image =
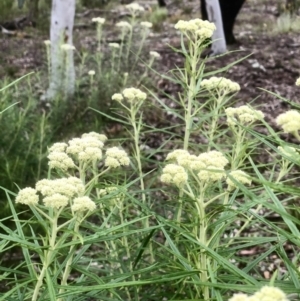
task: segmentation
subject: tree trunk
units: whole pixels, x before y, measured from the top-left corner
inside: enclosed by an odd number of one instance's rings
[[[61,93],[65,96],[74,94],[75,86],[75,72],[72,46],[73,48],[72,35],[74,21],[76,0],[53,0],[52,3],[50,36],[51,46],[51,70],[49,87],[45,96],[47,99],[51,100]],[[69,45],[69,49],[66,47],[62,48],[62,45]]]
[[[205,0],[206,5],[206,9],[209,21],[214,23],[216,26],[216,30],[213,35],[212,38],[213,41],[212,46],[212,54],[215,55],[224,53],[227,51],[226,47],[226,43],[224,33],[222,18],[220,7],[219,0]]]

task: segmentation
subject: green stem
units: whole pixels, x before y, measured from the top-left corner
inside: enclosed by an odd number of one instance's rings
[[[207,230],[206,217],[205,208],[204,197],[204,193],[201,193],[200,197],[196,200],[196,204],[199,217],[199,226],[198,239],[200,243],[206,246],[207,246]],[[206,250],[201,250],[200,253],[200,258],[198,264],[197,264],[200,271],[200,276],[201,282],[207,282],[208,280],[207,267],[207,259]],[[209,287],[207,286],[203,286],[202,288],[203,296],[204,300],[207,301],[210,299],[209,292]]]
[[[37,300],[40,289],[43,284],[43,280],[45,276],[45,274],[50,265],[52,261],[53,255],[55,248],[55,243],[57,235],[57,222],[58,216],[57,211],[56,213],[50,224],[52,228],[51,234],[49,242],[49,249],[45,252],[45,256],[43,264],[43,267],[38,278],[32,297],[31,301],[35,301]]]
[[[76,246],[74,243],[70,248],[68,254],[71,254],[66,264],[64,272],[62,277],[61,284],[63,286],[67,286],[67,281],[71,271],[71,267],[73,260],[75,250]],[[75,240],[79,231],[80,222],[78,221],[76,221],[74,228],[74,234],[72,240]],[[62,287],[59,291],[59,294],[61,294],[65,291]],[[61,301],[63,300],[62,298],[58,298],[57,301]]]

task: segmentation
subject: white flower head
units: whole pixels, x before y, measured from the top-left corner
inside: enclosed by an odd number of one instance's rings
[[[150,22],[144,21],[140,23],[141,26],[147,29],[149,29],[153,27],[153,24]]]
[[[155,51],[150,51],[150,56],[154,58],[160,58],[161,57],[159,53]]]
[[[67,44],[63,44],[60,46],[63,51],[66,51],[75,50],[75,47],[73,45]]]
[[[120,45],[117,43],[109,43],[109,45],[108,43],[109,47],[117,49],[118,48],[120,48]]]
[[[218,94],[223,96],[232,93],[236,92],[240,90],[240,86],[238,83],[234,82],[229,79],[222,77],[215,77],[215,76],[208,79],[203,79],[201,83],[201,86],[206,89],[210,91],[216,91]]]
[[[132,28],[132,26],[129,22],[125,21],[121,21],[117,23],[116,22],[116,26],[122,29],[123,30],[131,30]]]
[[[136,14],[140,12],[144,12],[145,9],[140,5],[137,3],[131,3],[127,5],[126,4],[126,8],[131,12],[131,14],[137,15]]]
[[[46,179],[41,180],[36,183],[36,190],[40,192],[45,197],[52,196],[55,194],[60,194],[65,196],[69,199],[70,199],[77,196],[81,196],[84,192],[85,188],[81,180],[75,177],[70,177],[68,178],[64,178],[52,180]]]
[[[78,197],[74,199],[72,207],[72,211],[75,212],[77,212],[92,211],[96,209],[96,204],[87,196],[81,196],[83,197]]]
[[[263,300],[270,301],[288,301],[286,294],[281,290],[279,288],[268,286],[264,286],[257,292],[252,296],[256,297],[259,300],[265,301]]]
[[[124,101],[122,100],[124,99],[122,94],[118,93],[114,93],[116,94],[113,94],[112,99],[113,100],[117,101],[118,102]]]
[[[86,133],[81,136],[82,138],[89,137],[93,137],[97,139],[103,143],[105,143],[107,140],[108,139],[106,135],[97,133],[95,132],[88,132],[90,133]]]
[[[296,83],[296,86],[300,86],[300,76],[296,81],[295,85]]]
[[[49,40],[45,40],[44,43],[46,46],[50,46],[51,45],[51,41]]]
[[[214,24],[208,21],[204,21],[200,19],[192,19],[194,20],[187,21],[181,20],[176,23],[175,28],[176,29],[178,30],[182,33],[189,37],[193,36],[194,39],[202,41],[206,40],[208,38],[212,37],[213,32],[216,28]]]
[[[105,22],[105,18],[97,17],[96,18],[92,18],[92,22],[99,23],[97,24],[103,25]]]
[[[224,110],[226,114],[227,118],[227,122],[229,126],[235,126],[239,124],[239,123],[243,125],[249,125],[253,123],[258,120],[262,120],[264,118],[264,114],[263,112],[259,110],[255,110],[248,106],[244,105],[237,108],[230,107]]]
[[[170,184],[174,184],[179,188],[181,188],[187,183],[188,179],[188,175],[184,168],[183,167],[176,164],[167,164],[163,169],[162,173],[161,178],[160,178],[163,183]]]
[[[227,301],[248,301],[248,297],[247,295],[242,293],[237,293],[239,294],[234,294],[233,297],[232,297]]]
[[[94,76],[95,75],[95,71],[94,70],[90,70],[88,73],[89,76]]]
[[[38,204],[39,198],[37,194],[37,190],[36,190],[32,188],[28,187],[19,191],[17,195],[16,200],[15,202],[18,203],[26,205],[34,205]]]
[[[130,160],[127,154],[124,150],[120,149],[117,147],[114,147],[107,149],[106,153],[105,166],[109,167],[114,168],[121,166],[127,166],[130,164]]]
[[[102,149],[104,145],[105,144],[101,140],[107,137],[106,136],[102,137],[102,139],[97,136],[96,133],[94,134],[84,134],[81,138],[77,138],[71,139],[68,143],[69,145],[66,150],[67,153],[72,155],[78,160],[82,162],[92,162],[102,159]]]
[[[75,165],[73,161],[65,152],[53,151],[52,153],[51,151],[47,157],[49,160],[48,164],[51,169],[59,169],[63,171],[66,171],[75,167]]]
[[[230,191],[236,188],[237,188],[236,183],[234,183],[232,179],[229,177],[232,177],[235,181],[245,185],[251,185],[251,180],[249,176],[244,172],[240,170],[234,170],[236,171],[231,171],[229,174],[229,176],[226,180],[228,187],[227,189]]]
[[[122,95],[123,93],[124,98],[126,98],[128,102],[133,103],[138,102],[142,102],[147,99],[147,94],[143,92],[139,89],[133,88],[126,88],[125,90],[124,88]]]
[[[54,193],[53,195],[43,198],[43,202],[46,207],[48,207],[58,209],[62,207],[66,207],[68,204],[69,198],[64,195],[58,193]]]
[[[282,127],[284,132],[287,133],[293,133],[299,131],[300,127],[300,114],[298,111],[294,110],[290,110],[280,115],[276,118],[276,120],[277,124]]]

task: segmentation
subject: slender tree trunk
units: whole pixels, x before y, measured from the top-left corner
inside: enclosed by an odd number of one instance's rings
[[[206,9],[209,21],[215,23],[216,27],[217,28],[212,37],[213,41],[212,46],[213,55],[221,54],[226,52],[227,51],[226,47],[226,43],[223,26],[222,17],[220,7],[219,0],[205,0],[206,5]],[[227,1],[231,1],[233,0],[229,0]]]
[[[75,72],[72,47],[73,47],[72,37],[75,11],[76,0],[52,0],[51,23],[50,35],[51,47],[51,70],[49,87],[46,93],[46,98],[50,100],[54,98],[61,93],[65,96],[74,94],[75,86]],[[69,50],[66,46],[63,50],[61,45],[69,45]]]

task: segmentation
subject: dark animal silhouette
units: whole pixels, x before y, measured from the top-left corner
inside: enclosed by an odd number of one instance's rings
[[[224,33],[227,45],[228,44],[233,44],[237,43],[233,33],[234,24],[237,16],[245,1],[246,0],[219,0],[221,12],[223,23]],[[203,20],[208,20],[208,16],[205,3],[205,0],[200,0],[201,6],[201,12]],[[158,3],[160,7],[165,7],[166,5],[165,0],[158,0]]]

